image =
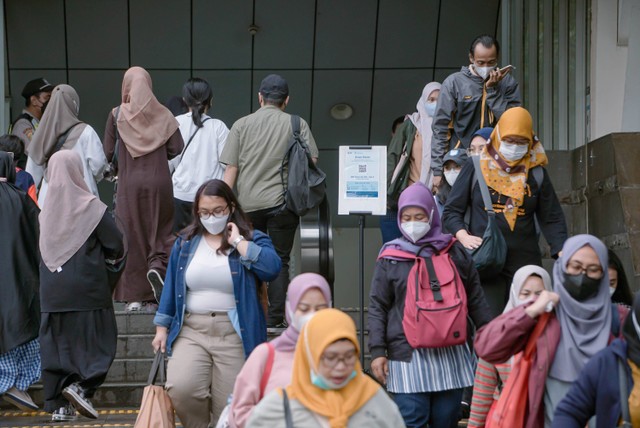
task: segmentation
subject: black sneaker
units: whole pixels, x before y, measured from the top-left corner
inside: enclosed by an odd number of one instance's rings
[[[159,272],[155,269],[150,269],[147,273],[147,278],[151,286],[155,299],[159,304],[164,284],[164,282]]]
[[[97,419],[99,415],[92,405],[89,399],[85,397],[85,392],[76,382],[67,387],[62,391],[62,395],[71,403],[80,414],[88,418]]]

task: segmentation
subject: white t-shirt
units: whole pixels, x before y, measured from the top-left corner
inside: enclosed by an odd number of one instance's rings
[[[213,312],[225,312],[236,308],[235,297],[232,278],[227,255],[219,255],[207,242],[203,236],[186,270],[185,279],[187,289],[186,298],[186,310],[191,313],[202,314]]]
[[[74,145],[70,150],[77,152],[80,156],[83,164],[84,180],[90,190],[95,196],[99,197],[97,183],[102,179],[108,163],[104,153],[101,141],[94,129],[88,123]],[[30,156],[27,162],[26,171],[33,176],[36,187],[42,182],[38,195],[38,203],[42,208],[47,192],[48,184],[44,176],[45,165],[37,165]]]
[[[186,147],[183,153],[170,161],[170,170],[175,172],[172,177],[174,194],[174,198],[193,203],[198,187],[210,179],[222,179],[224,173],[225,165],[219,162],[219,157],[224,147],[229,130],[223,122],[217,119],[213,119],[206,115],[202,115],[202,120],[209,118],[197,132],[187,149],[187,143],[197,128],[193,122],[192,113],[187,113],[176,117],[180,125],[180,131]]]

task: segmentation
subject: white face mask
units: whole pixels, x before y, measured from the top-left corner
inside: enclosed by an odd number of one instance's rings
[[[453,169],[452,170],[444,171],[444,175],[447,182],[450,186],[453,186],[461,170]]]
[[[616,289],[615,287],[611,287],[610,285],[609,289],[609,293],[611,297],[614,293],[615,293]]]
[[[435,114],[437,103],[436,101],[432,102],[426,102],[425,105],[425,109],[427,114],[431,117],[433,117]]]
[[[521,159],[528,153],[529,149],[528,145],[521,145],[500,141],[499,151],[502,155],[507,161],[516,161]]]
[[[431,227],[429,222],[415,221],[405,222],[401,223],[401,227],[411,241],[415,243],[423,237],[429,232]]]
[[[201,216],[200,219],[201,223],[210,234],[217,235],[222,233],[227,224],[229,215],[219,218],[212,216],[205,220]]]
[[[498,66],[492,66],[482,67],[476,66],[474,63],[473,67],[476,72],[479,76],[485,80],[487,79],[491,71],[492,71]]]
[[[308,322],[316,313],[316,311],[309,312],[303,315],[298,316],[291,308],[289,301],[287,299],[286,304],[286,309],[288,312],[291,320],[291,324],[299,333],[302,329]]]

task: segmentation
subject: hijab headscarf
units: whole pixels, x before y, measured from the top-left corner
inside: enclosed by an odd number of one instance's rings
[[[403,236],[387,243],[381,248],[381,252],[388,248],[395,249],[417,254],[421,246],[428,244],[431,245],[424,248],[420,254],[423,257],[430,257],[433,253],[432,247],[439,251],[447,247],[453,238],[450,234],[443,234],[440,215],[437,209],[433,195],[429,189],[422,183],[414,183],[406,188],[401,194],[398,201],[398,216],[397,220],[398,226]],[[412,242],[401,227],[403,210],[409,207],[418,207],[424,209],[427,214],[431,226],[429,232],[423,237],[415,243]]]
[[[431,182],[432,178],[430,173],[431,157],[432,124],[433,118],[427,114],[425,106],[428,98],[432,92],[441,89],[441,84],[437,82],[430,82],[423,89],[421,96],[416,105],[417,111],[410,115],[408,117],[421,135],[422,139],[422,161],[421,166],[420,181],[431,187]]]
[[[560,295],[560,301],[556,309],[556,314],[561,326],[561,336],[549,374],[552,378],[567,382],[574,382],[578,377],[580,372],[588,360],[598,352],[606,347],[609,340],[611,329],[612,306],[609,294],[609,277],[607,269],[608,263],[607,248],[599,239],[591,235],[581,234],[569,238],[565,243],[562,250],[562,256],[557,259],[553,269],[554,291]],[[567,264],[576,252],[586,246],[591,247],[597,254],[603,273],[597,295],[583,301],[575,300],[564,287],[564,276]]]
[[[68,150],[64,150],[55,153],[50,159],[47,171],[49,187],[48,194],[39,217],[40,229],[40,248],[42,260],[49,270],[53,272],[69,260],[82,246],[100,222],[107,208],[99,199],[90,192],[84,180],[82,160],[78,153]]]
[[[151,153],[166,143],[179,127],[179,124],[171,112],[157,100],[152,91],[152,81],[148,72],[143,68],[135,66],[127,70],[123,78],[121,103],[117,121],[118,132],[131,156],[135,158]],[[115,108],[113,112],[115,118]]]
[[[513,107],[504,112],[492,133],[489,142],[484,148],[480,156],[480,162],[483,175],[488,186],[507,198],[503,213],[511,230],[514,230],[517,217],[518,208],[523,205],[525,193],[531,194],[527,182],[529,170],[537,166],[545,166],[548,162],[545,151],[533,130],[532,118],[528,111],[521,107]],[[500,153],[501,140],[508,136],[517,136],[529,139],[529,152],[521,159],[514,161],[507,161]]]
[[[55,87],[52,92],[51,97],[43,116],[38,126],[38,130],[33,134],[33,138],[28,148],[28,154],[36,164],[43,165],[48,161],[59,138],[73,127],[83,122],[78,118],[80,101],[78,94],[72,86],[62,84]],[[63,147],[71,148],[76,143],[81,134],[84,127],[76,127],[67,137]]]
[[[534,275],[539,276],[542,280],[545,290],[549,291],[553,291],[551,279],[546,270],[539,266],[533,265],[527,265],[518,269],[514,275],[511,287],[508,301],[503,312],[505,313],[520,305],[526,303],[518,298],[521,290],[528,278]]]
[[[632,308],[623,325],[622,332],[627,345],[627,356],[636,366],[640,366],[640,294],[635,296]],[[633,317],[635,314],[635,322]]]
[[[7,182],[11,184],[15,184],[16,178],[16,173],[12,157],[6,152],[0,150],[0,182]]]
[[[294,352],[299,335],[299,331],[292,324],[292,317],[295,312],[300,300],[307,291],[314,288],[318,289],[323,295],[329,307],[332,307],[331,293],[329,285],[323,276],[315,273],[303,273],[293,278],[288,287],[285,312],[287,322],[289,326],[280,336],[271,342],[274,346],[276,350],[283,352]]]
[[[298,400],[304,407],[317,414],[327,417],[331,428],[342,428],[347,427],[348,419],[355,413],[377,393],[381,387],[363,372],[358,358],[355,365],[356,376],[342,388],[337,390],[323,390],[312,383],[310,374],[312,369],[317,372],[321,357],[327,347],[338,340],[346,339],[352,342],[356,348],[357,353],[362,352],[359,348],[355,325],[352,319],[346,314],[336,309],[329,308],[318,312],[303,328],[299,338],[300,344],[295,351],[291,384],[287,388],[287,392],[290,398]]]

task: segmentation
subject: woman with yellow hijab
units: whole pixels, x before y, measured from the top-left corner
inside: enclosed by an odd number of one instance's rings
[[[326,309],[316,313],[300,333],[295,353],[292,380],[290,385],[284,390],[277,390],[266,396],[253,411],[246,427],[295,428],[318,427],[345,428],[364,427],[368,428],[405,427],[404,422],[396,405],[378,384],[362,372],[359,360],[360,351],[354,322],[348,315],[336,309]]]
[[[538,226],[550,245],[550,253],[555,259],[567,237],[567,228],[563,212],[548,175],[544,167],[548,162],[543,146],[534,133],[531,115],[523,107],[515,107],[508,110],[502,115],[489,140],[479,156],[482,175],[488,187],[497,223],[507,245],[507,254],[503,270],[498,275],[488,278],[483,277],[483,287],[494,316],[501,313],[508,298],[508,291],[515,271],[526,265],[542,265],[538,240]],[[488,217],[477,180],[473,163],[469,160],[462,169],[450,194],[443,212],[444,226],[471,252],[482,244],[482,236],[487,226]],[[471,213],[467,224],[464,217],[468,209]]]

